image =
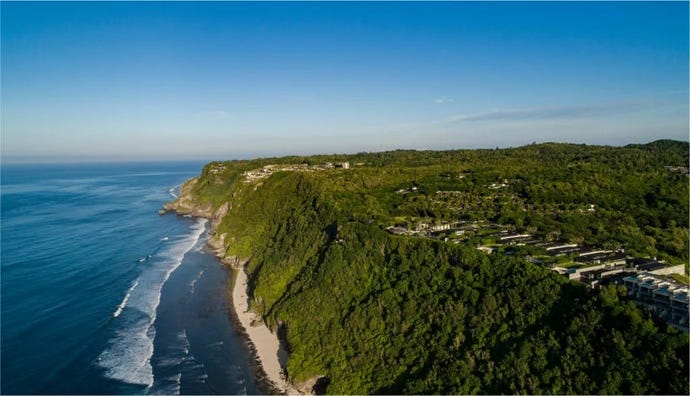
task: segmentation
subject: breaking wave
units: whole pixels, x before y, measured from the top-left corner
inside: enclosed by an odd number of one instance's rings
[[[156,310],[160,302],[162,288],[172,272],[180,265],[185,254],[193,248],[205,230],[207,219],[200,219],[191,225],[190,234],[175,239],[156,256],[158,262],[148,268],[140,275],[135,284],[129,291],[113,316],[123,321],[123,325],[118,329],[106,348],[97,359],[97,364],[104,369],[106,377],[132,384],[143,385],[149,387],[153,384],[153,370],[150,362],[153,352],[153,342],[156,332],[154,324],[156,317]],[[126,305],[128,310],[124,311]]]
[[[117,317],[121,314],[123,309],[125,308],[133,290],[138,286],[139,283],[138,279],[130,288],[127,292],[123,300],[119,305],[116,310],[113,314],[113,317]]]

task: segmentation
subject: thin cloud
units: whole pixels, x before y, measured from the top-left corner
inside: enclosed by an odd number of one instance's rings
[[[448,123],[471,122],[480,121],[509,121],[532,120],[574,119],[596,117],[635,112],[653,109],[663,106],[666,103],[659,101],[649,101],[645,102],[639,101],[637,102],[629,102],[611,103],[583,106],[574,106],[546,107],[526,109],[495,110],[472,114],[452,116],[445,121]]]
[[[441,97],[434,100],[434,103],[439,104],[449,103],[454,102],[454,99],[445,97]]]

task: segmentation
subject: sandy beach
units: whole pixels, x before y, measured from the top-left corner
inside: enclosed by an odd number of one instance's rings
[[[236,277],[232,292],[233,305],[239,321],[255,348],[255,352],[268,379],[273,382],[277,389],[287,394],[300,394],[300,392],[288,383],[281,374],[282,370],[279,362],[278,353],[280,346],[279,340],[276,334],[272,333],[259,317],[253,312],[249,311],[247,292],[247,276],[243,268],[233,271]]]

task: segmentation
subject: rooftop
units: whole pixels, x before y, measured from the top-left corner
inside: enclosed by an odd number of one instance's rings
[[[642,264],[636,265],[636,268],[641,271],[652,271],[660,269],[665,267],[668,265],[655,261],[651,261],[653,262],[648,262],[644,264]]]
[[[626,259],[627,255],[622,252],[618,252],[614,253],[597,253],[582,255],[574,259],[575,262],[585,263],[597,261],[602,262],[616,261]]]
[[[690,289],[687,285],[681,283],[661,276],[645,272],[634,275],[631,275],[624,278],[625,282],[635,283],[647,288],[655,289],[654,293],[670,296],[672,299],[683,302],[687,302]]]

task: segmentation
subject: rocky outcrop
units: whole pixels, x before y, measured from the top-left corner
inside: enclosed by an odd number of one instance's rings
[[[189,214],[196,217],[200,217],[210,219],[213,217],[212,208],[212,203],[208,203],[200,205],[194,202],[192,191],[193,186],[198,182],[198,178],[195,177],[186,181],[181,187],[179,197],[177,200],[167,203],[163,206],[163,210],[168,211],[174,211],[179,214],[184,215]]]
[[[211,229],[213,233],[217,229],[221,222],[228,212],[228,210],[232,208],[232,204],[227,201],[217,209],[214,213],[212,218]]]
[[[236,256],[226,256],[222,258],[221,257],[221,262],[234,268],[239,269],[244,268],[244,267],[248,261],[248,259],[243,259]]]
[[[223,259],[226,248],[225,239],[227,235],[225,232],[221,234],[216,234],[211,237],[207,240],[207,246],[209,246],[215,254]]]
[[[207,240],[207,244],[213,251],[216,256],[225,264],[237,268],[243,267],[247,260],[232,256],[226,257],[227,246],[226,233],[216,234],[216,231],[224,218],[232,207],[231,202],[225,202],[214,211],[212,203],[199,204],[193,197],[193,188],[198,182],[198,178],[192,178],[187,181],[181,186],[179,197],[174,201],[166,203],[159,213],[166,211],[173,211],[181,215],[191,215],[197,217],[207,218],[211,220],[211,233],[212,237]]]
[[[217,234],[208,239],[207,244],[212,250],[216,256],[220,259],[221,262],[234,268],[243,268],[246,263],[247,263],[248,259],[242,259],[236,256],[226,256],[227,246],[228,248],[228,242],[226,241],[227,233],[223,233],[221,234]]]
[[[301,383],[295,385],[296,389],[302,394],[313,395],[320,395],[325,394],[325,391],[330,381],[326,376],[321,375],[317,375]]]

